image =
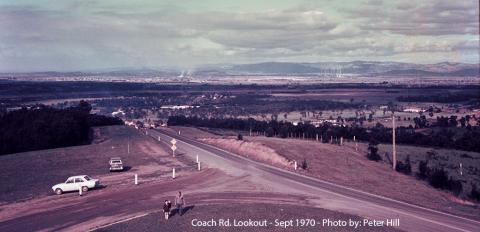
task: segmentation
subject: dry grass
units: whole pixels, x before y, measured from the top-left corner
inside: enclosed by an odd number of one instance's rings
[[[260,161],[270,164],[278,166],[287,167],[292,165],[292,161],[290,161],[283,156],[279,155],[275,150],[269,147],[257,142],[250,142],[239,140],[232,138],[207,138],[198,140],[221,148],[227,150],[231,151],[237,154],[241,154],[249,158]]]

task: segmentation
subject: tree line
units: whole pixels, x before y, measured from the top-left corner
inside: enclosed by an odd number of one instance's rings
[[[430,95],[417,95],[401,96],[397,97],[397,100],[401,102],[428,102],[449,103],[453,103],[474,100],[478,101],[480,98],[480,94],[478,93],[471,93],[455,92],[453,93],[446,93]]]
[[[323,123],[317,127],[308,123],[299,123],[296,125],[290,122],[272,120],[270,121],[259,121],[252,118],[246,119],[224,118],[215,118],[187,117],[182,115],[168,117],[168,125],[173,126],[188,126],[229,129],[233,130],[259,132],[268,137],[278,137],[283,138],[292,137],[308,139],[312,139],[321,138],[322,142],[331,142],[332,138],[339,142],[340,138],[352,140],[354,137],[358,140],[369,142],[373,140],[382,143],[392,143],[392,129],[386,127],[379,123],[370,128],[365,128],[355,124],[351,126],[337,126],[327,122]],[[477,125],[465,129],[460,136],[453,128],[441,128],[424,133],[416,132],[414,128],[410,127],[398,127],[396,130],[396,143],[401,144],[456,149],[470,151],[480,152],[480,129]]]
[[[114,125],[119,125],[123,124],[122,120],[115,118],[100,115],[90,114],[91,107],[86,101],[81,101],[78,106],[62,109],[58,109],[42,105],[29,108],[23,108],[0,115],[0,155],[28,151],[86,144],[90,143],[92,139],[92,134],[91,127],[97,126]]]

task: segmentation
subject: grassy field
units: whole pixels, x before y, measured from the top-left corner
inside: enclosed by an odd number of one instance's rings
[[[117,184],[121,184],[127,180],[133,181],[134,173],[140,174],[141,181],[148,181],[150,177],[157,177],[170,174],[171,167],[185,167],[185,164],[178,160],[170,158],[170,153],[166,152],[167,147],[133,128],[124,126],[95,127],[95,141],[90,145],[26,152],[0,156],[0,176],[9,178],[0,179],[0,204],[22,200],[26,200],[52,194],[51,186],[65,181],[69,176],[78,175],[89,175],[95,178],[100,178],[100,182],[110,188]],[[126,170],[122,172],[109,173],[109,158],[120,156],[124,163]],[[130,146],[130,152],[127,151]]]
[[[461,181],[463,185],[463,192],[460,196],[465,196],[465,194],[469,194],[471,190],[472,184],[474,184],[478,187],[480,187],[480,153],[447,149],[437,149],[425,147],[420,147],[401,145],[397,147],[397,156],[399,161],[405,161],[408,155],[411,161],[412,169],[414,173],[418,171],[418,162],[428,160],[428,166],[431,167],[443,168],[447,171],[449,176],[451,176],[455,179]],[[390,158],[393,150],[390,144],[381,144],[379,147],[379,154],[383,154],[387,153]],[[362,144],[363,148],[367,146],[366,144]],[[460,164],[462,164],[462,168],[460,168]]]

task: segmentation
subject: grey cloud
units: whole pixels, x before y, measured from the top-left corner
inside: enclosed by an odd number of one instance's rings
[[[323,11],[322,6],[302,6],[280,10],[261,10],[252,12],[230,11],[189,11],[170,5],[160,6],[149,9],[131,9],[103,6],[94,1],[78,5],[69,4],[63,9],[47,10],[40,7],[0,7],[0,70],[13,67],[28,66],[39,69],[74,69],[115,66],[173,65],[177,64],[190,65],[225,62],[250,62],[280,60],[310,61],[340,58],[349,60],[370,57],[392,57],[396,55],[422,52],[436,54],[458,51],[470,54],[478,50],[478,40],[471,40],[472,35],[478,35],[478,5],[470,3],[453,4],[446,1],[403,1],[393,4],[373,0],[364,2],[362,6],[340,12],[340,17],[328,11]]]
[[[397,4],[394,9],[388,7],[371,5],[356,9],[347,9],[348,15],[360,21],[359,25],[363,30],[378,31],[386,31],[397,34],[412,35],[441,35],[464,34],[478,35],[479,30],[478,13],[478,1],[446,1],[442,0],[438,1],[430,0],[425,1],[403,1]]]

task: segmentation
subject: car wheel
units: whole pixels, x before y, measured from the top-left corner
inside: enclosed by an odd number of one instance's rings
[[[83,186],[82,188],[82,192],[87,192],[88,191],[88,187],[87,186]]]
[[[58,188],[55,190],[55,192],[57,195],[61,195],[63,193],[62,189]]]

